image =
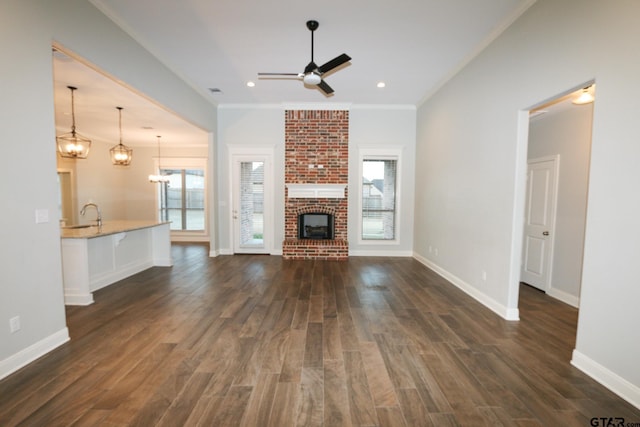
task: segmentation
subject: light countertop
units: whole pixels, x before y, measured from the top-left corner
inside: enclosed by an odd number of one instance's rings
[[[170,222],[156,221],[148,221],[140,220],[136,221],[132,220],[119,220],[117,221],[104,221],[101,227],[99,228],[95,225],[85,228],[61,228],[61,238],[82,239],[94,238],[118,233],[153,227],[169,223]]]

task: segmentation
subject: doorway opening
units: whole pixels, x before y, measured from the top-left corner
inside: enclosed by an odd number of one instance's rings
[[[270,254],[273,248],[273,178],[272,174],[273,152],[272,148],[252,147],[229,147],[230,155],[231,186],[230,191],[231,199],[230,238],[233,253],[243,253]]]
[[[593,102],[579,105],[572,102],[588,88],[591,94],[595,94],[595,85],[590,82],[532,108],[525,119],[528,124],[526,137],[519,141],[525,153],[520,160],[526,163],[526,183],[522,183],[520,199],[523,205],[523,219],[519,279],[511,283],[517,304],[521,282],[541,290],[550,296],[574,307],[579,307],[586,218],[593,115]]]

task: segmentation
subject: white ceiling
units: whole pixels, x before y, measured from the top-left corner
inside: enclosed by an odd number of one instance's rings
[[[117,107],[122,107],[123,144],[131,146],[155,145],[159,134],[164,144],[197,146],[207,144],[208,136],[206,132],[194,126],[148,99],[79,61],[75,60],[58,50],[54,50],[53,56],[55,106],[55,121],[58,134],[69,132],[72,124],[71,109],[71,92],[67,86],[77,87],[74,93],[76,131],[92,140],[98,140],[115,144],[119,143],[119,119]]]
[[[253,0],[90,0],[102,11],[202,95],[216,104],[274,104],[289,103],[392,104],[417,105],[450,77],[536,0],[327,0],[316,3],[293,0],[263,1]],[[178,134],[207,140],[205,135],[177,119],[166,121],[168,112],[127,90],[114,89],[98,77],[84,75],[95,71],[73,61],[54,59],[56,86],[56,121],[59,127],[65,116],[60,112],[70,110],[69,84],[76,86],[77,130],[89,136],[112,130],[110,138],[117,137],[117,103],[123,105],[123,133],[135,145],[163,133],[163,139],[185,140]],[[314,61],[320,65],[344,52],[353,58],[346,66],[324,76],[326,81],[336,92],[327,97],[319,90],[294,79],[258,79],[257,72],[301,72],[311,59],[311,37],[305,21],[316,19],[320,24],[315,33]],[[386,83],[385,89],[375,87],[380,80]],[[255,88],[246,87],[247,81],[255,81]],[[221,93],[210,93],[210,88],[220,89]],[[145,132],[144,126],[154,127]]]

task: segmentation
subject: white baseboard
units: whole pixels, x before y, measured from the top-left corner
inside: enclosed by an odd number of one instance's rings
[[[184,243],[194,242],[195,243],[210,242],[210,237],[206,235],[185,235],[171,234],[171,242]]]
[[[376,250],[349,250],[349,256],[361,256],[366,257],[364,256],[375,257],[413,257],[413,251],[401,251],[403,250],[396,251],[382,250],[384,251]]]
[[[96,291],[114,283],[150,268],[154,266],[153,260],[143,260],[139,261],[133,262],[125,266],[121,266],[116,270],[107,271],[96,275],[90,278],[89,289],[90,287],[91,292]]]
[[[61,345],[69,341],[69,335],[68,330],[66,327],[34,344],[24,349],[4,360],[0,361],[0,380],[6,377]]]
[[[640,409],[640,387],[636,386],[588,357],[575,349],[573,350],[571,364],[637,408]]]
[[[229,248],[224,248],[226,249],[220,249],[219,251],[219,255],[233,255],[234,253],[234,251],[233,250]]]
[[[69,305],[86,306],[94,303],[93,293],[83,294],[71,294],[65,292],[64,297],[64,301],[65,305]]]
[[[220,255],[220,252],[217,250],[210,250],[209,253],[209,257],[215,258],[216,257]]]
[[[548,295],[561,301],[576,308],[579,308],[579,297],[577,297],[561,290],[556,289],[551,287],[546,291],[547,295]]]
[[[509,308],[499,303],[492,298],[475,288],[456,276],[447,271],[420,255],[414,253],[413,257],[418,261],[444,278],[458,288],[505,319],[511,321],[519,321],[519,310],[516,308]]]

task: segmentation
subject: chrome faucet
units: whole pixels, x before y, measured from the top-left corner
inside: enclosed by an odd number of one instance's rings
[[[97,212],[97,216],[96,221],[98,227],[102,227],[102,218],[100,210],[96,204],[94,203],[86,203],[82,208],[80,212],[81,215],[84,216],[88,207],[93,207],[95,208]]]

